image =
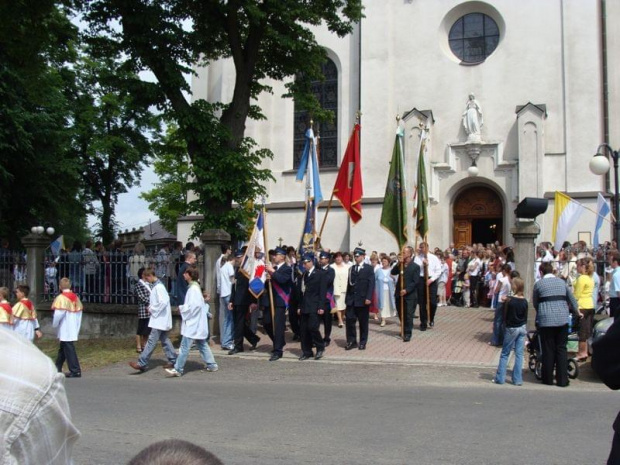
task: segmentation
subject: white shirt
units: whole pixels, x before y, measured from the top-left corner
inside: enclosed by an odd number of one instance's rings
[[[478,257],[474,257],[470,262],[467,268],[467,271],[470,276],[470,277],[479,275],[481,268],[481,262],[479,258]]]
[[[44,464],[63,465],[72,463],[71,456],[74,444],[81,434],[73,424],[64,385],[64,375],[58,372],[51,360],[32,344],[22,337],[13,332],[0,327],[0,429],[4,438],[0,441],[0,463],[14,465]]]
[[[153,285],[150,296],[149,309],[151,316],[149,322],[149,327],[155,329],[166,331],[170,330],[172,327],[172,320],[170,300],[167,290],[161,281],[157,280]]]
[[[232,289],[232,283],[235,275],[235,271],[232,262],[228,261],[219,269],[218,277],[219,281],[219,293],[220,297],[226,297],[231,295]]]
[[[195,282],[189,285],[185,298],[184,305],[179,305],[179,309],[182,318],[181,335],[192,339],[203,340],[207,339],[209,333],[207,312],[208,314],[208,306],[205,302],[199,285]]]
[[[69,342],[78,340],[81,325],[82,315],[83,311],[75,312],[58,309],[53,309],[53,327],[57,329],[57,334],[59,341]]]
[[[439,259],[435,254],[427,254],[428,266],[428,275],[430,280],[435,281],[440,277],[442,271],[441,267],[441,263]],[[420,276],[424,278],[424,270],[423,259],[424,257],[420,255],[415,255],[414,262],[419,265],[420,269]]]

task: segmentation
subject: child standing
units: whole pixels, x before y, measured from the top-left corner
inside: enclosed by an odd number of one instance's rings
[[[179,377],[183,375],[184,366],[186,362],[192,342],[196,344],[202,358],[206,365],[206,370],[210,372],[214,372],[218,370],[218,366],[207,343],[207,339],[209,335],[208,316],[208,305],[206,304],[199,285],[197,281],[199,275],[198,270],[195,266],[190,266],[183,272],[183,278],[188,282],[188,289],[185,298],[184,304],[179,306],[179,310],[183,319],[181,329],[182,340],[178,358],[174,367],[166,369],[166,372],[174,376]]]
[[[71,291],[71,281],[66,277],[61,279],[59,285],[61,292],[54,300],[52,305],[53,315],[53,327],[57,329],[57,333],[60,344],[55,364],[58,372],[62,372],[62,368],[66,360],[70,372],[65,373],[65,377],[70,378],[81,378],[81,369],[74,344],[78,339],[81,323],[83,306],[78,296]]]
[[[159,340],[169,361],[165,368],[169,368],[173,367],[177,357],[175,350],[168,336],[168,332],[172,327],[172,318],[170,302],[170,298],[165,286],[157,277],[152,269],[146,269],[142,275],[144,280],[148,282],[152,287],[150,296],[148,309],[150,313],[149,325],[151,331],[145,347],[140,356],[137,362],[130,362],[129,365],[136,370],[142,372],[146,371],[150,358]]]
[[[525,340],[527,333],[526,327],[528,311],[528,303],[524,296],[524,282],[519,276],[512,279],[511,287],[514,294],[512,297],[507,298],[503,306],[505,327],[501,356],[495,377],[492,381],[497,384],[504,384],[506,376],[507,365],[509,356],[513,348],[515,352],[515,358],[512,375],[512,383],[520,387],[523,381],[522,376],[523,356]]]
[[[14,319],[14,330],[31,341],[33,341],[35,337],[40,338],[42,337],[42,333],[40,330],[36,312],[34,305],[27,297],[30,291],[29,285],[18,285],[15,291],[18,302],[13,306],[12,311]]]
[[[439,256],[441,264],[441,273],[438,280],[438,293],[439,301],[438,306],[447,306],[446,295],[446,284],[448,280],[449,270],[448,266],[445,261],[444,257],[440,254]]]
[[[12,308],[8,300],[10,292],[8,288],[4,287],[0,287],[0,325],[6,329],[13,330],[14,321],[13,319]]]
[[[468,273],[464,273],[463,278],[463,295],[465,306],[465,307],[469,308],[470,306],[470,280],[469,275]]]

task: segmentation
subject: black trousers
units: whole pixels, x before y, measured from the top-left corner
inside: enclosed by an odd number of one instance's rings
[[[302,351],[304,355],[313,356],[313,345],[316,346],[317,351],[323,351],[325,347],[319,328],[320,328],[320,320],[322,316],[315,313],[303,313],[300,315],[301,345]]]
[[[427,305],[427,288],[423,276],[418,285],[418,300],[420,311],[420,315],[421,327],[427,327],[428,322]],[[438,284],[436,280],[429,286],[430,298],[430,321],[434,322],[435,315],[437,310],[437,290]]]
[[[333,321],[333,315],[331,314],[331,310],[328,306],[325,310],[324,314],[320,316],[322,322],[324,326],[324,342],[331,342],[332,325]]]
[[[267,334],[273,342],[273,352],[282,355],[285,342],[286,314],[286,307],[276,306],[274,311],[275,323],[275,333],[274,330],[274,325],[272,322],[271,307],[263,307],[263,326]]]
[[[300,315],[298,315],[297,310],[292,307],[289,307],[289,322],[291,330],[295,335],[299,336],[300,334]]]
[[[62,368],[66,360],[70,373],[76,375],[81,374],[81,370],[79,362],[73,341],[60,341],[60,345],[57,356],[55,364],[58,372],[62,372]]]
[[[479,288],[480,276],[470,276],[470,300],[469,304],[473,307],[477,307],[479,304],[478,300]]]
[[[620,298],[615,297],[611,297],[610,300],[609,308],[610,314],[611,317],[615,318],[620,315]]]
[[[404,318],[404,337],[407,338],[412,336],[413,326],[415,311],[418,302],[417,295],[412,294],[408,295],[409,298],[404,300],[403,308]],[[400,301],[401,297],[399,295],[396,299],[396,309],[400,320],[401,316],[400,305]]]
[[[542,384],[553,385],[553,373],[555,367],[555,375],[557,386],[567,386],[569,382],[568,377],[567,345],[568,335],[568,325],[556,327],[543,327],[539,328],[539,333],[541,338],[542,352]]]
[[[243,351],[243,341],[245,337],[251,345],[257,344],[260,339],[258,336],[251,331],[249,318],[247,318],[249,311],[249,305],[233,305],[233,324],[234,342],[235,348],[239,351]]]
[[[359,341],[360,344],[366,344],[368,339],[369,317],[369,306],[358,307],[350,306],[346,306],[346,331],[347,343],[357,343],[357,333],[356,322],[359,321],[360,336]]]
[[[614,434],[612,442],[612,447],[608,458],[607,465],[616,465],[620,463],[620,413],[619,413],[613,425]]]

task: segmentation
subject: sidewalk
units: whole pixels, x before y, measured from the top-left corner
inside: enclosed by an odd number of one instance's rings
[[[496,367],[499,359],[501,348],[488,346],[492,330],[493,311],[488,308],[439,307],[435,319],[435,327],[423,332],[419,331],[419,319],[414,319],[414,330],[412,340],[406,344],[401,340],[398,317],[389,319],[387,325],[383,328],[371,316],[367,348],[363,351],[356,349],[345,351],[346,339],[344,327],[340,328],[333,324],[331,345],[326,349],[324,359],[334,361],[396,363]],[[272,348],[270,339],[259,326],[259,335],[261,339],[256,352],[249,352],[247,341],[245,345],[246,351],[238,356],[245,357],[267,357]],[[300,343],[292,341],[292,333],[287,329],[286,338],[287,344],[284,350],[284,358],[295,359],[301,355]],[[213,351],[216,356],[222,354],[217,348]]]

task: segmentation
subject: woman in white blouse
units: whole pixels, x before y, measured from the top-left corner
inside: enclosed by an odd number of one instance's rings
[[[391,273],[390,258],[386,255],[382,255],[380,261],[381,267],[375,270],[375,290],[377,298],[377,306],[379,310],[381,319],[380,327],[386,326],[386,319],[392,317],[396,316],[395,291],[395,283]]]
[[[341,252],[336,252],[334,256],[334,263],[330,266],[335,270],[334,287],[334,297],[336,306],[331,312],[337,314],[338,321],[338,325],[341,329],[343,326],[343,316],[346,309],[345,298],[346,293],[349,267],[343,261],[343,256]]]

